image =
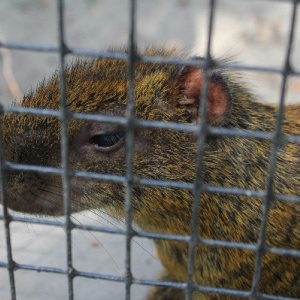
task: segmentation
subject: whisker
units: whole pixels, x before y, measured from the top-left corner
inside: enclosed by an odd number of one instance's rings
[[[149,255],[154,259],[159,262],[159,260],[144,247],[138,242],[137,241],[133,239],[132,241],[142,249]],[[101,215],[95,211],[93,210],[92,212],[97,216],[104,219],[107,222],[112,226],[115,228],[120,229],[122,228],[118,226],[112,222],[105,218]],[[125,221],[123,219],[119,218],[117,219],[113,216],[112,216],[105,211],[99,210],[101,213],[105,214],[119,222],[125,225]],[[89,216],[87,217],[93,220],[98,221],[93,218]],[[134,225],[133,224],[133,229],[137,228]]]
[[[92,237],[100,244],[106,253],[110,258],[118,270],[118,273],[119,271],[121,275],[122,273],[122,271],[120,267],[114,259],[110,254],[109,252],[100,241],[92,231],[88,230],[87,230]],[[71,217],[78,222],[78,223],[82,225],[83,223],[80,221],[74,216]],[[85,235],[80,231],[79,231],[82,236],[83,236],[87,239]]]
[[[78,201],[72,198],[72,204],[76,210],[90,210],[94,215],[103,220],[114,228],[120,229],[123,227],[117,225],[109,219],[104,217],[104,214],[111,218],[120,223],[120,225],[125,225],[125,222],[122,217],[118,217],[100,208],[96,208],[91,206],[83,205]],[[44,187],[44,185],[39,185],[35,183],[33,186],[36,190],[39,190],[49,194],[47,197],[43,197],[43,201],[44,201],[52,205],[53,207],[58,208],[59,206],[56,201],[50,200],[56,197],[61,197],[61,193],[50,190]],[[121,268],[112,257],[108,251],[95,235],[92,231],[88,230],[88,233],[92,235],[99,243],[107,254],[112,260],[119,272],[121,272]],[[133,242],[137,245],[142,249],[156,261],[159,262],[159,261],[156,257],[137,241],[133,239]],[[85,215],[81,212],[80,214],[102,225],[106,225],[105,224],[89,215]],[[51,184],[47,183],[47,186],[53,187],[60,188],[60,185]],[[33,197],[38,197],[38,193],[36,194],[31,188],[30,192]],[[72,216],[73,219],[80,224],[84,224],[73,215]],[[136,206],[133,202],[133,207],[137,207]],[[58,220],[60,218],[54,217]],[[132,228],[135,228],[134,224]],[[82,232],[80,233],[85,235]],[[27,182],[32,183],[33,182]],[[53,197],[50,196],[55,196]]]

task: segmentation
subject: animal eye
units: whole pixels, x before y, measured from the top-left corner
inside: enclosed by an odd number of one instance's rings
[[[125,135],[125,133],[123,132],[115,132],[111,133],[107,133],[93,136],[90,140],[90,144],[92,144],[96,145],[101,148],[108,148],[112,147],[116,145],[121,141],[122,141]]]

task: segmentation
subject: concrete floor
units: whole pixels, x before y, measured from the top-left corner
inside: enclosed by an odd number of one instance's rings
[[[40,266],[56,267],[65,269],[66,263],[66,257],[65,234],[63,229],[42,225],[36,225],[20,223],[12,223],[11,230],[14,260],[19,263]],[[75,268],[82,271],[99,273],[120,276],[124,275],[125,239],[122,235],[112,235],[101,233],[86,232],[75,230],[72,235],[73,241],[73,263]],[[66,277],[62,275],[19,270],[15,274],[18,299],[67,299],[68,294]],[[98,299],[123,299],[125,292],[124,284],[107,281],[81,278],[76,278],[74,282],[75,299],[89,300]],[[161,268],[160,262],[156,259],[155,248],[150,241],[143,239],[135,239],[132,244],[132,270],[135,277],[143,279],[155,279]],[[97,215],[90,212],[85,212],[81,215],[74,215],[74,221],[84,224],[112,227],[119,228],[123,228],[123,224],[112,220],[103,214]],[[0,300],[10,299],[8,273],[6,269],[0,268]],[[133,285],[132,290],[132,299],[140,299],[147,293],[148,287]],[[0,261],[7,261],[4,231],[1,225],[0,236]]]
[[[229,0],[218,3],[212,49],[215,56],[235,56],[237,61],[245,64],[258,66],[279,67],[283,65],[290,19],[291,7],[288,3],[265,1],[246,1]],[[138,1],[137,26],[138,45],[144,46],[149,44],[171,46],[175,45],[179,50],[194,54],[203,54],[206,40],[208,4],[203,0],[143,0]],[[66,5],[66,35],[69,46],[90,49],[105,49],[110,46],[126,45],[128,37],[128,1],[116,0],[91,1],[67,0]],[[53,45],[57,45],[56,4],[51,0],[1,0],[0,5],[0,39],[19,43]],[[65,268],[65,236],[62,229],[46,226],[17,223],[12,223],[11,227],[14,259],[20,263]],[[100,272],[106,274],[121,275],[124,271],[124,240],[123,236],[74,231],[73,236],[73,254],[75,267],[83,271]],[[54,54],[19,51],[11,51],[13,74],[22,94],[31,90],[45,75],[46,79],[58,66],[58,56]],[[17,296],[19,300],[40,299],[67,299],[67,279],[61,275],[23,271],[16,271]],[[102,299],[124,299],[124,284],[105,281],[77,278],[75,282],[75,300]],[[154,279],[161,268],[160,264],[155,256],[155,249],[151,241],[140,239],[133,243],[133,272],[136,277]],[[246,72],[242,74],[261,101],[277,102],[279,98],[281,77],[277,75],[253,72]],[[77,221],[86,224],[114,226],[122,228],[122,223],[115,223],[104,214],[86,212],[75,216]],[[8,276],[6,269],[0,268],[0,300],[10,300]],[[299,101],[300,78],[291,78],[286,96],[289,102]],[[9,92],[7,82],[1,73],[0,78],[0,103],[8,104],[16,97]],[[295,67],[300,70],[300,27],[298,21],[292,60]],[[3,224],[0,221],[0,261],[6,261],[6,250]],[[142,299],[148,288],[140,286],[132,286],[132,299]],[[7,59],[3,53],[0,59],[0,71]]]

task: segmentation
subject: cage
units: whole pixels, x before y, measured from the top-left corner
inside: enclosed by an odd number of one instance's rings
[[[30,44],[21,39],[15,43],[0,39],[0,50],[28,52],[34,57],[37,53],[50,54],[49,65],[59,64],[61,110],[55,110],[2,106],[2,113],[24,114],[50,116],[61,120],[61,168],[55,168],[12,163],[1,158],[1,199],[3,207],[0,218],[3,222],[2,242],[3,250],[0,262],[2,289],[5,285],[4,299],[31,299],[43,297],[43,299],[110,299],[122,297],[126,299],[141,299],[144,287],[157,286],[178,288],[185,291],[185,299],[192,299],[193,291],[199,291],[206,295],[218,295],[249,299],[297,299],[277,295],[261,294],[258,285],[261,274],[262,259],[267,252],[300,260],[300,249],[296,250],[266,247],[265,243],[269,209],[273,194],[272,188],[277,156],[281,143],[281,130],[287,86],[292,101],[299,98],[299,55],[297,49],[299,38],[299,25],[296,21],[299,1],[258,1],[246,4],[236,0],[226,3],[222,1],[171,1],[147,3],[143,1],[93,1],[89,3],[92,12],[96,5],[104,15],[105,21],[113,16],[112,11],[120,12],[119,22],[122,29],[128,22],[128,27],[120,33],[120,41],[128,44],[128,53],[98,50],[85,43],[83,31],[80,37],[75,35],[69,44],[65,37],[69,34],[66,16],[74,5],[83,6],[75,1],[41,1],[38,5],[52,5],[52,15],[48,16],[51,23],[56,16],[58,43],[48,44],[36,42],[32,33]],[[190,59],[137,55],[136,47],[142,34],[138,26],[156,26],[148,15],[153,10],[160,18],[158,30],[171,32],[169,41],[174,42],[172,24],[162,12],[168,12],[171,18],[173,13],[184,12],[177,30],[190,29],[189,13],[198,11],[192,25],[202,33],[191,42],[185,41],[186,32],[182,32],[182,40],[189,48],[193,44],[207,58],[204,62],[207,75],[215,62],[210,59],[214,54],[214,45],[225,43],[229,32],[224,33],[224,28],[237,28],[231,24],[231,13],[235,13],[238,24],[248,13],[254,17],[244,24],[244,31],[237,33],[240,39],[249,41],[245,48],[255,40],[260,46],[249,52],[250,57],[248,65],[230,61],[217,63],[237,72],[248,71],[250,79],[253,73],[259,79],[268,76],[261,92],[263,98],[274,98],[278,106],[277,122],[273,133],[240,131],[216,127],[209,127],[204,121],[197,129],[201,134],[215,136],[240,136],[251,139],[263,139],[272,141],[266,191],[246,190],[235,187],[230,188],[203,184],[198,175],[194,183],[136,178],[132,166],[134,151],[134,131],[136,127],[166,129],[183,132],[191,131],[191,127],[181,124],[139,120],[133,114],[134,96],[135,66],[137,62],[185,65],[199,65],[196,61]],[[65,70],[68,59],[74,57],[110,58],[129,62],[127,118],[109,117],[91,114],[69,113],[67,104]],[[84,172],[70,169],[68,165],[68,123],[71,119],[126,124],[127,167],[125,176]],[[221,193],[263,199],[260,233],[257,242],[252,244],[208,239],[199,236],[197,232],[199,209],[202,193]],[[132,188],[136,184],[189,190],[194,196],[190,236],[180,236],[142,231],[133,224]],[[5,179],[7,170],[17,170],[55,174],[62,177],[64,205],[64,218],[48,218],[17,214],[8,210]],[[251,290],[228,289],[215,286],[197,285],[194,281],[195,248],[200,244],[210,247],[244,250],[256,253]],[[69,180],[74,177],[79,177],[88,180],[100,180],[124,184],[127,188],[124,194],[126,218],[124,222],[113,224],[101,214],[100,220],[93,220],[102,212],[85,213],[86,219],[71,215]],[[157,281],[154,274],[161,268],[153,247],[146,251],[144,244],[149,239],[183,242],[189,246],[188,275],[186,282]],[[87,251],[91,257],[87,267],[84,252],[74,256],[74,248],[78,247],[74,241],[83,232],[86,241],[80,251]],[[205,140],[199,138],[196,174],[200,174],[203,161]],[[276,195],[276,202],[300,204],[299,196]],[[300,144],[300,136],[285,136],[286,142]],[[20,0],[18,5],[29,14],[33,6]],[[106,250],[105,243],[110,240],[118,241],[121,245]],[[76,47],[76,39],[82,37],[84,49]],[[271,63],[266,59],[273,54],[278,60]],[[48,257],[50,261],[39,260],[35,251],[39,251],[39,257]],[[266,20],[264,15],[269,7],[271,18]],[[101,30],[86,23],[89,31]],[[112,265],[106,266],[102,256],[111,261]],[[205,115],[205,104],[199,112]],[[145,11],[139,16],[139,6]],[[139,269],[148,263],[150,268]],[[43,277],[39,287],[35,283]],[[47,239],[52,235],[52,246]],[[153,42],[144,38],[144,44]],[[120,254],[120,247],[124,248],[124,254]],[[221,34],[215,37],[218,27]],[[157,42],[166,41],[160,36]],[[29,247],[26,254],[23,247]],[[257,64],[256,57],[261,52]],[[41,22],[45,15],[40,14]],[[2,51],[3,65],[5,61]]]

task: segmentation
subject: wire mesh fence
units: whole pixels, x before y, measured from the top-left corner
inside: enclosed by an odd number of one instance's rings
[[[0,217],[4,224],[7,252],[7,262],[0,262],[0,267],[8,269],[11,299],[17,299],[15,273],[19,270],[59,274],[67,278],[68,286],[68,299],[74,299],[74,279],[80,277],[125,283],[125,299],[131,299],[131,287],[136,284],[150,286],[171,287],[185,290],[186,299],[192,299],[194,291],[210,294],[253,299],[297,299],[264,294],[260,294],[259,285],[263,256],[268,253],[300,259],[300,250],[295,250],[267,247],[266,242],[266,235],[269,211],[274,197],[273,188],[277,156],[283,142],[300,144],[300,136],[292,135],[287,136],[282,134],[286,85],[289,76],[299,76],[300,72],[294,69],[291,63],[291,55],[299,0],[290,1],[293,7],[290,19],[290,27],[283,68],[257,67],[224,62],[220,62],[217,66],[235,70],[243,70],[276,73],[282,76],[280,100],[274,133],[254,132],[215,127],[211,127],[206,123],[208,83],[211,69],[217,64],[211,58],[211,47],[216,0],[210,0],[208,24],[208,39],[205,60],[201,62],[171,57],[155,57],[138,55],[136,48],[136,7],[138,1],[132,0],[128,4],[129,21],[128,53],[104,51],[81,50],[69,47],[65,41],[64,0],[59,0],[57,6],[59,37],[59,47],[0,42],[1,48],[29,51],[51,52],[59,54],[60,68],[59,72],[60,84],[60,110],[2,106],[2,114],[8,112],[38,116],[50,116],[59,119],[61,138],[61,168],[36,166],[5,161],[3,157],[2,144],[0,144],[0,169],[1,199],[4,213]],[[174,64],[182,66],[202,66],[205,71],[204,87],[202,92],[200,112],[201,120],[200,126],[168,122],[139,120],[134,115],[134,98],[135,66],[138,62],[166,64]],[[100,58],[109,58],[127,61],[129,65],[126,117],[73,113],[68,110],[66,89],[65,60],[67,55]],[[272,145],[266,191],[261,192],[233,187],[214,186],[201,182],[201,170],[205,155],[204,148],[207,136],[229,136],[272,141]],[[195,183],[139,178],[134,175],[133,167],[135,128],[155,128],[186,132],[197,132],[198,136]],[[126,172],[125,176],[94,173],[70,169],[68,165],[68,125],[71,119],[102,122],[126,126]],[[217,193],[259,198],[263,199],[262,220],[257,244],[251,244],[209,239],[204,238],[198,235],[199,210],[202,193]],[[193,195],[193,210],[191,224],[191,236],[180,236],[146,232],[133,228],[132,188],[137,185],[190,190]],[[6,170],[33,172],[59,175],[62,179],[65,221],[56,221],[30,217],[15,216],[9,213],[6,194]],[[100,180],[124,184],[126,188],[125,199],[126,225],[124,230],[73,223],[71,219],[70,186],[70,178],[80,178]],[[195,250],[198,244],[214,247],[254,251],[256,256],[251,290],[237,290],[198,285],[194,280]],[[132,237],[142,237],[152,239],[175,241],[189,243],[188,277],[186,282],[178,283],[168,281],[164,282],[135,278],[132,274]],[[10,228],[13,222],[40,224],[64,228],[65,232],[67,260],[65,268],[29,265],[17,262],[14,259]],[[94,272],[83,272],[74,267],[72,257],[72,232],[75,229],[104,232],[126,236],[125,276],[115,276]],[[300,204],[300,196],[283,195],[275,195],[277,201]]]

